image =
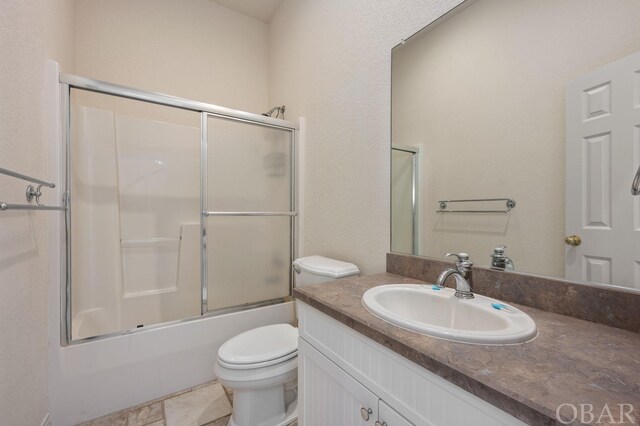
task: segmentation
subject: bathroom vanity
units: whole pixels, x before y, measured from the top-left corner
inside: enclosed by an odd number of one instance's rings
[[[352,425],[369,424],[395,426],[424,425],[524,425],[521,421],[475,396],[465,391],[370,339],[361,335],[342,323],[303,303],[298,305],[299,321],[299,411],[303,425]]]
[[[640,352],[640,337],[637,333],[521,305],[515,305],[533,318],[540,334],[532,341],[516,345],[488,346],[452,342],[423,335],[390,324],[369,313],[362,304],[362,295],[370,288],[386,284],[424,284],[424,281],[387,273],[296,289],[299,319],[299,415],[303,425],[484,425],[561,424],[556,417],[557,408],[564,422],[576,424],[570,404],[591,403],[597,415],[605,404],[616,414],[620,403],[636,404],[629,416],[640,420],[640,385],[640,363],[636,354]]]

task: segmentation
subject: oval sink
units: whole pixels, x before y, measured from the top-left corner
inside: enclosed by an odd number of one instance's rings
[[[366,309],[376,316],[392,324],[417,332],[435,337],[459,342],[492,345],[522,343],[533,339],[537,334],[537,328],[534,321],[524,312],[503,302],[476,294],[473,299],[462,299],[455,297],[453,289],[427,285],[405,284],[391,284],[372,288],[365,292],[362,299]]]

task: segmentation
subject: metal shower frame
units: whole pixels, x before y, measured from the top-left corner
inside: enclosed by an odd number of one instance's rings
[[[419,251],[419,224],[418,211],[419,171],[420,163],[419,159],[420,153],[420,148],[416,146],[401,145],[391,144],[391,151],[405,152],[411,155],[412,169],[412,180],[411,199],[412,204],[411,208],[412,212],[412,254],[417,255]],[[391,154],[391,168],[393,168],[393,154]],[[393,235],[391,235],[390,244],[391,249],[393,239]],[[392,229],[392,223],[389,228]]]
[[[291,265],[297,254],[296,233],[296,219],[298,215],[296,195],[296,145],[299,126],[293,122],[205,103],[153,92],[146,91],[74,75],[61,73],[59,80],[61,88],[64,155],[62,168],[64,172],[63,179],[63,204],[65,213],[62,219],[62,228],[64,232],[62,240],[65,245],[61,261],[61,345],[66,346],[165,327],[171,325],[197,320],[208,317],[286,302],[292,297],[293,283],[293,270]],[[201,113],[201,121],[201,151],[200,230],[201,314],[197,316],[95,336],[72,340],[71,283],[71,176],[71,88]],[[290,210],[281,212],[262,211],[232,212],[216,212],[208,210],[207,195],[207,162],[208,128],[207,123],[209,116],[254,125],[284,130],[289,132],[290,158]],[[281,298],[208,311],[207,219],[211,216],[290,216],[289,296]]]

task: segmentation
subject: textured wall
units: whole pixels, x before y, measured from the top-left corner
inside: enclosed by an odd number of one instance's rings
[[[383,271],[385,267],[385,253],[389,250],[390,74],[391,48],[458,3],[454,0],[368,0],[285,0],[270,24],[270,65],[269,104],[287,104],[287,117],[306,116],[306,144],[305,221],[304,236],[305,254],[319,254],[354,262],[367,274]]]
[[[39,212],[2,212],[0,218],[0,343],[0,423],[8,425],[39,425],[47,412],[47,236],[45,229],[48,214],[59,214]],[[0,10],[0,50],[2,57],[0,66],[0,166],[47,180],[45,128],[45,61],[47,57],[60,61],[69,69],[73,69],[72,1],[3,0]],[[0,175],[0,200],[23,204],[26,183]],[[55,204],[57,200],[49,198],[50,203]]]
[[[267,110],[268,28],[264,23],[226,8],[208,0],[138,0],[134,2],[126,0],[76,0],[76,72],[80,75],[92,78],[252,112],[263,112]]]

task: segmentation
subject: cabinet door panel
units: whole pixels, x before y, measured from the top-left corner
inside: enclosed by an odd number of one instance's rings
[[[379,400],[379,422],[374,426],[415,426],[411,422],[406,419],[401,415],[384,402],[385,401]]]
[[[378,417],[378,397],[371,392],[310,345],[303,339],[299,339],[298,357],[299,363],[299,415],[302,426],[322,426],[329,425],[356,426],[373,425]]]

